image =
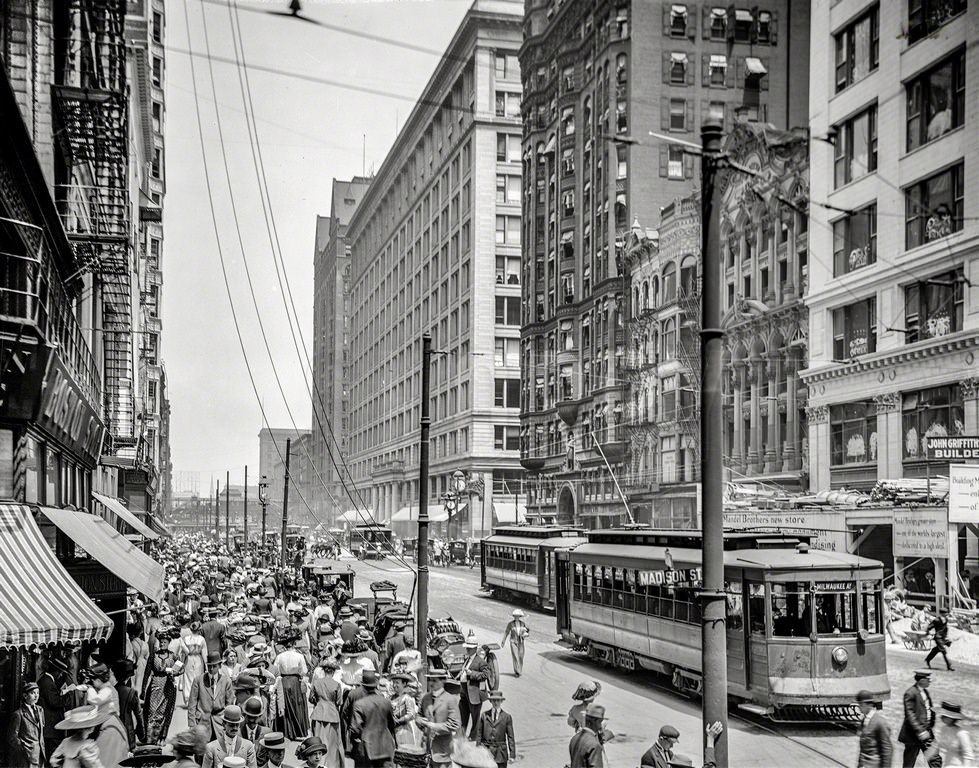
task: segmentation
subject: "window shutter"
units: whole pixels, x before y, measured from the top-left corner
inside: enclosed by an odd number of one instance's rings
[[[671,3],[664,3],[662,7],[663,27],[663,35],[669,37],[671,30]]]
[[[769,68],[769,58],[765,57],[760,59],[765,68],[768,73],[760,78],[761,84],[761,90],[766,91],[769,89],[769,83],[771,75],[771,71]]]
[[[711,8],[709,4],[705,4],[702,8],[702,36],[704,40],[709,40],[711,36]]]
[[[770,40],[770,44],[775,45],[777,41],[777,10],[771,10],[770,33],[769,32]]]
[[[662,55],[662,79],[664,84],[669,84],[670,82],[671,56],[669,52],[664,52]]]
[[[735,62],[733,61],[733,57],[728,57],[727,61],[727,65],[725,69],[725,87],[730,88],[735,87],[734,77],[735,73]]]
[[[737,86],[743,88],[745,81],[745,62],[744,57],[739,56],[737,59],[737,70],[736,74],[737,82]]]
[[[697,16],[691,9],[687,16],[687,36],[692,41],[696,40],[697,24]]]
[[[683,164],[684,176],[687,180],[693,178],[694,174],[694,156],[685,153],[683,156]]]
[[[701,100],[701,111],[700,116],[701,126],[704,122],[710,115],[710,100]]]
[[[685,130],[690,131],[695,131],[694,112],[694,103],[693,99],[687,99],[685,105]]]
[[[670,127],[670,99],[667,97],[661,97],[661,130],[668,131]]]
[[[668,160],[669,162],[668,146],[662,144],[659,148],[659,170],[660,176],[664,178],[668,176]]]
[[[692,62],[689,58],[685,66],[686,80],[686,85],[694,85],[695,81],[695,76],[694,72],[695,66],[693,60]]]
[[[710,85],[710,75],[709,70],[710,54],[703,54],[701,58],[702,62],[702,85],[706,87]]]
[[[759,10],[757,6],[751,7],[752,22],[750,32],[750,39],[752,44],[756,44],[758,40]]]

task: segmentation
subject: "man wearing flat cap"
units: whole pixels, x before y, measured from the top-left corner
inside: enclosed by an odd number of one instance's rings
[[[902,760],[902,768],[915,768],[919,753],[924,752],[927,765],[931,768],[941,767],[941,760],[934,742],[935,714],[928,689],[932,673],[928,670],[919,670],[914,673],[915,683],[905,691],[903,697],[904,719],[898,738],[899,742],[905,745]]]
[[[877,708],[877,701],[870,691],[862,690],[857,694],[856,703],[862,716],[858,733],[859,745],[857,768],[891,768],[893,748],[889,728]]]
[[[12,713],[9,719],[6,737],[7,747],[7,756],[10,766],[18,768],[40,768],[45,762],[45,749],[43,740],[44,726],[44,717],[42,709],[38,704],[39,688],[35,682],[28,682],[23,687],[21,706]]]
[[[221,655],[216,652],[208,652],[206,671],[194,680],[191,686],[187,701],[188,725],[192,728],[198,725],[204,726],[208,740],[215,738],[218,726],[213,721],[214,716],[228,706],[235,703],[235,695],[230,678],[221,668]]]
[[[664,725],[660,729],[657,741],[642,755],[640,762],[641,768],[667,768],[674,754],[674,748],[680,736],[679,731],[671,725]]]

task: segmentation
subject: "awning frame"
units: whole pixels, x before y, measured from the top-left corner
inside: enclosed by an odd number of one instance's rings
[[[135,514],[116,499],[109,497],[97,492],[93,491],[92,496],[95,500],[101,504],[118,517],[128,526],[148,540],[153,541],[161,537],[159,534],[137,518]]]

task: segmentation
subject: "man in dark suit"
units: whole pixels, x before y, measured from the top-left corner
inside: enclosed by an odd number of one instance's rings
[[[501,691],[495,690],[489,693],[488,699],[492,708],[480,715],[476,738],[477,743],[488,748],[497,764],[498,768],[506,768],[509,759],[516,759],[516,752],[512,716],[501,708],[504,697]]]
[[[58,731],[54,726],[64,718],[65,708],[65,700],[61,691],[64,686],[68,670],[67,666],[59,659],[48,657],[44,663],[45,670],[38,681],[39,689],[39,703],[42,707],[44,719],[44,740],[45,754],[51,755],[60,743],[63,737],[63,732]]]
[[[117,683],[115,687],[119,701],[119,716],[126,730],[131,752],[137,745],[145,740],[145,733],[139,697],[131,683],[135,669],[135,665],[130,659],[123,659],[114,663],[113,670]]]
[[[216,620],[216,609],[208,609],[206,613],[207,619],[201,626],[200,633],[205,639],[208,653],[216,652],[222,655],[229,646],[226,635],[226,628],[224,624]]]
[[[889,728],[877,708],[877,703],[870,691],[862,690],[857,694],[856,702],[863,717],[858,731],[859,745],[857,768],[891,768],[893,748]]]
[[[214,653],[207,653],[207,670],[193,681],[187,700],[188,726],[193,728],[199,725],[203,726],[209,742],[217,736],[217,727],[213,721],[214,715],[223,711],[226,707],[235,703],[235,696],[232,683],[227,674],[221,670],[221,655]]]
[[[464,646],[468,655],[464,663],[461,675],[460,707],[461,725],[461,733],[465,735],[468,726],[468,738],[474,741],[482,704],[488,696],[487,685],[491,669],[485,659],[478,651],[478,644],[474,635],[471,631],[466,640]]]
[[[925,751],[927,763],[932,768],[942,765],[937,749],[933,749],[935,717],[931,699],[927,689],[930,683],[931,671],[919,670],[914,673],[916,683],[906,690],[903,697],[904,719],[898,739],[905,746],[903,754],[902,768],[914,768],[919,752]]]
[[[402,621],[396,621],[394,624],[394,633],[385,641],[382,652],[383,672],[389,672],[393,658],[400,652],[406,649],[405,637],[404,633],[406,624]]]
[[[39,768],[44,765],[46,757],[43,743],[44,721],[43,712],[37,703],[39,698],[39,686],[33,682],[29,682],[24,685],[21,706],[12,713],[8,722],[7,741],[7,757],[9,765],[18,768]]]
[[[570,762],[570,768],[604,768],[604,752],[601,739],[599,735],[603,730],[603,723],[605,719],[605,707],[595,703],[590,703],[585,710],[585,724],[572,737],[569,744]]]
[[[356,768],[385,768],[392,765],[396,747],[395,734],[395,724],[392,705],[389,699],[377,692],[378,681],[376,671],[364,670],[361,684],[367,693],[353,704],[350,731],[353,748],[352,752]]]
[[[680,736],[679,731],[671,725],[663,725],[660,730],[657,741],[641,756],[640,765],[644,768],[669,768],[669,763],[674,755],[674,748]]]
[[[942,608],[936,618],[928,625],[927,632],[934,633],[933,638],[934,646],[926,657],[925,662],[927,667],[931,669],[931,661],[940,653],[945,661],[948,671],[954,671],[947,655],[949,643],[948,635],[949,631],[948,614],[949,612],[947,608]]]
[[[261,697],[253,696],[246,700],[242,706],[244,721],[240,727],[241,736],[255,745],[257,768],[264,768],[269,762],[268,751],[263,745],[262,738],[272,730],[262,723],[265,717],[265,702]]]

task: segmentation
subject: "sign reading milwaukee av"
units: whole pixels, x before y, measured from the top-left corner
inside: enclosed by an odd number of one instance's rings
[[[95,463],[99,458],[105,427],[97,413],[57,356],[52,353],[42,389],[41,401],[37,422],[41,428],[73,450],[77,455]]]

